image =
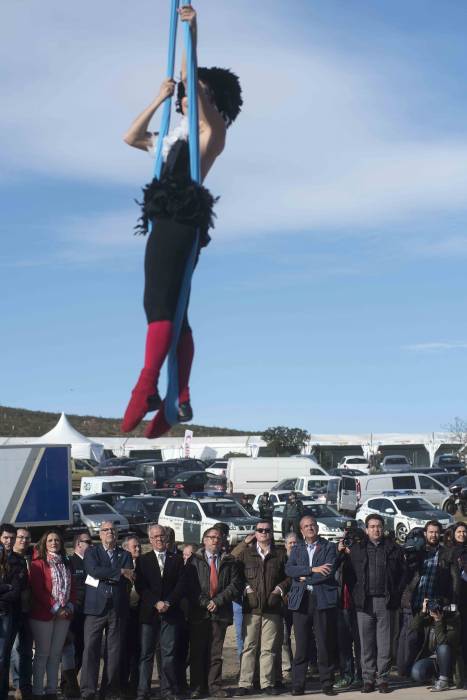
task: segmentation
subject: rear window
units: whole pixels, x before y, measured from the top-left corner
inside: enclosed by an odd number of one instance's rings
[[[327,486],[327,481],[329,481],[324,479],[322,480],[309,480],[308,483],[308,490],[316,490]]]
[[[346,463],[349,464],[361,464],[365,465],[368,463],[366,459],[361,457],[353,457],[355,458],[350,458],[346,460]]]
[[[386,465],[396,465],[401,464],[406,465],[408,464],[408,460],[404,457],[391,457],[389,458],[385,458],[384,462],[385,462]]]
[[[345,490],[352,491],[356,491],[356,483],[355,478],[349,477],[342,477],[342,489]]]
[[[180,502],[172,501],[167,504],[166,512],[165,510],[165,515],[174,517],[178,517],[183,518],[185,513],[185,502]]]

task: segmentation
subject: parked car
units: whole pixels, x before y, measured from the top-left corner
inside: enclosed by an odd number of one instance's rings
[[[378,496],[384,491],[409,490],[415,495],[425,498],[435,506],[443,508],[443,504],[450,498],[450,492],[446,487],[432,477],[425,474],[411,473],[394,474],[378,473],[355,477],[347,476],[331,478],[328,483],[327,498],[326,502],[340,512],[355,514],[358,507],[369,498]]]
[[[99,535],[99,530],[102,523],[107,521],[112,522],[119,536],[126,534],[129,528],[129,524],[126,518],[120,514],[111,506],[103,501],[87,499],[72,502],[73,525],[65,530],[66,533],[70,533],[72,536],[76,533],[86,528],[92,538],[97,538]]]
[[[215,474],[219,476],[226,476],[227,470],[228,460],[216,460],[211,463],[207,465],[206,469],[211,473]]]
[[[124,493],[128,496],[143,494],[147,492],[147,488],[143,479],[130,476],[119,475],[121,476],[112,475],[108,476],[82,477],[81,481],[80,492],[82,496],[91,495],[95,495],[97,499],[99,494],[107,492]]]
[[[305,496],[308,496],[314,494],[322,488],[326,489],[330,476],[326,473],[317,472],[319,473],[315,475],[311,475],[305,474],[294,478],[284,479],[275,484],[271,488],[270,493],[278,493],[282,491],[286,492],[295,491],[299,492]]]
[[[438,520],[444,528],[454,522],[453,517],[442,511],[433,507],[431,503],[424,498],[413,495],[409,492],[397,491],[384,491],[380,496],[368,499],[358,509],[356,516],[359,526],[363,527],[366,516],[372,513],[379,513],[384,519],[386,528],[394,531],[397,539],[404,543],[408,533],[412,528],[425,526],[426,522],[433,520]]]
[[[342,469],[357,469],[363,473],[369,473],[370,465],[368,461],[365,457],[356,455],[351,455],[347,456],[344,456],[340,461],[337,468]]]
[[[205,471],[188,471],[183,472],[168,480],[167,487],[177,489],[182,491],[188,495],[196,491],[205,491],[207,490],[221,492],[225,492],[226,488],[226,478],[217,476]]]
[[[433,461],[433,468],[439,468],[437,467],[447,468],[451,471],[461,472],[465,472],[465,464],[461,462],[459,458],[456,454],[451,453],[447,454],[441,454],[436,456]]]
[[[278,491],[273,491],[269,492],[269,497],[274,507],[275,506],[280,503],[285,503],[287,500],[290,493],[293,489],[286,490]],[[254,498],[252,503],[252,507],[255,513],[259,513],[258,499],[259,500],[263,494],[257,494]]]
[[[159,488],[166,488],[171,480],[179,474],[189,471],[205,471],[206,464],[200,460],[187,458],[187,459],[170,460],[162,461],[154,459],[148,459],[136,460],[134,463],[134,475],[144,479],[148,489]]]
[[[160,512],[166,500],[164,496],[137,496],[126,498],[118,502],[115,506],[116,510],[127,519],[130,529],[140,535],[147,536],[147,528],[149,524],[157,524]]]
[[[400,473],[410,471],[411,467],[411,463],[406,456],[402,455],[388,455],[383,458],[381,463],[380,468],[383,472],[390,473]]]
[[[319,534],[326,538],[336,542],[343,537],[347,519],[339,514],[336,510],[325,504],[317,503],[313,501],[303,500],[304,509],[303,514],[312,516],[316,518],[319,525]],[[274,537],[276,541],[283,541],[282,529],[283,515],[285,504],[280,503],[274,507],[273,518]]]
[[[173,527],[175,534],[175,538],[178,543],[201,543],[203,533],[210,527],[219,522],[226,523],[229,527],[229,543],[234,546],[249,534],[254,532],[258,518],[249,515],[241,505],[232,499],[224,497],[217,498],[211,497],[204,497],[198,499],[179,497],[167,499],[160,512],[158,521],[160,525]]]

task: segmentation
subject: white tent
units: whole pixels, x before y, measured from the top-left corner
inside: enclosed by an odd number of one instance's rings
[[[65,414],[63,412],[58,422],[54,428],[39,438],[34,439],[36,443],[59,444],[71,444],[71,457],[79,459],[93,459],[99,462],[103,454],[104,448],[102,444],[95,442],[78,432],[69,422]]]

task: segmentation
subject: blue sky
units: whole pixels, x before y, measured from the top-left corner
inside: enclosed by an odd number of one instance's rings
[[[457,415],[465,417],[467,334],[465,327],[467,242],[467,49],[465,45],[466,3],[462,0],[443,3],[427,0],[296,0],[292,3],[199,0],[200,64],[230,66],[240,75],[244,89],[245,109],[229,131],[227,148],[205,184],[221,197],[213,242],[203,253],[195,275],[190,314],[197,346],[191,390],[196,422],[251,430],[278,424],[304,427],[313,432],[437,431]],[[168,0],[138,0],[138,7],[123,0],[84,0],[77,5],[50,0],[38,4],[30,0],[1,7],[0,50],[3,101],[0,115],[1,299],[3,334],[0,403],[35,409],[121,416],[141,365],[145,328],[142,300],[144,240],[131,234],[138,213],[133,201],[150,176],[152,163],[144,153],[126,147],[121,138],[131,120],[150,101],[164,75]]]

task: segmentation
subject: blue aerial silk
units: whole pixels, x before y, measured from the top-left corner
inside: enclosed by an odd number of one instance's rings
[[[173,323],[173,332],[168,357],[168,383],[167,392],[163,407],[166,421],[171,426],[178,424],[179,388],[177,350],[181,329],[190,294],[191,282],[199,244],[199,231],[197,231],[184,273]],[[187,70],[187,85],[189,136],[190,174],[193,181],[200,183],[200,166],[198,102],[197,58],[189,25],[186,22],[184,27]],[[167,76],[173,78],[174,72],[177,27],[179,0],[172,0],[169,36],[168,65]],[[167,99],[164,104],[159,137],[157,145],[154,173],[155,177],[160,177],[162,169],[162,150],[163,138],[168,134],[170,123],[171,100]],[[182,5],[190,5],[189,0],[183,0]]]

